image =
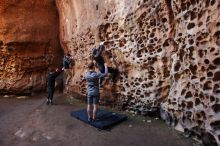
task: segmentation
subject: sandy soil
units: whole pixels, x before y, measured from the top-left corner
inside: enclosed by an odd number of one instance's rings
[[[70,100],[65,96],[55,94],[55,105],[51,106],[47,106],[45,103],[45,95],[38,95],[31,97],[18,97],[21,99],[0,97],[0,146],[72,146],[192,146],[196,143],[190,139],[183,136],[175,130],[166,126],[164,122],[157,119],[147,117],[133,116],[128,114],[129,118],[128,120],[114,127],[109,131],[100,131],[70,116],[70,112],[74,110],[80,109],[86,106],[85,103],[75,100]]]

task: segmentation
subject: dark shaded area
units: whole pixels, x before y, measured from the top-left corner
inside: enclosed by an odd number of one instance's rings
[[[89,122],[88,119],[87,113],[86,109],[81,109],[83,110],[73,111],[71,112],[71,116],[76,118],[84,122],[101,130],[103,130],[111,128],[115,125],[120,123],[126,120],[127,120],[127,116],[105,110],[101,109],[98,109],[97,113],[97,117],[96,121],[93,121]]]

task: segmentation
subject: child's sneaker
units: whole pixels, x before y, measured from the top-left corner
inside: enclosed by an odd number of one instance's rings
[[[49,103],[49,100],[47,100],[46,105],[49,105],[50,101]]]
[[[51,100],[50,99],[50,104],[53,105],[53,101]]]

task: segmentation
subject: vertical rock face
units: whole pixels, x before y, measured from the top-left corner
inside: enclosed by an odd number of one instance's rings
[[[1,0],[0,3],[0,71],[0,93],[22,94],[40,90],[45,89],[47,67],[50,66],[57,65],[60,56],[62,52],[59,42],[59,20],[55,2],[50,0],[46,0],[42,1],[36,0],[28,1],[30,0]]]
[[[91,49],[101,41],[108,41],[104,55],[105,61],[111,66],[116,64],[120,72],[116,85],[111,85],[107,77],[102,94],[102,101],[109,103],[117,104],[124,108],[138,112],[143,113],[160,109],[163,118],[171,124],[181,126],[186,130],[190,130],[199,135],[207,135],[212,138],[215,142],[219,144],[220,132],[220,95],[220,53],[220,2],[217,0],[140,0],[136,1],[132,0],[91,0],[87,1],[77,0],[56,0],[60,15],[60,19],[61,41],[65,52],[69,52],[75,56],[75,65],[73,68],[75,74],[69,86],[72,91],[82,94],[86,94],[86,87],[83,78],[86,63],[90,61],[90,57]]]

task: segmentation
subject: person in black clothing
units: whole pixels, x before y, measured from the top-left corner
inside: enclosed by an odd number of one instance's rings
[[[72,76],[72,71],[71,73],[70,65],[73,59],[74,58],[70,56],[72,55],[68,54],[64,56],[63,61],[64,72],[65,80],[65,85],[67,85]]]
[[[70,67],[70,63],[72,62],[73,56],[72,58],[70,54],[68,54],[64,56],[63,61],[63,65],[64,69],[69,69]]]
[[[104,59],[102,56],[102,53],[105,49],[103,43],[100,43],[100,46],[97,48],[99,49],[93,48],[92,53],[94,61],[95,60],[99,70],[102,74],[103,73],[105,72],[104,62],[105,64]]]
[[[55,88],[55,80],[58,75],[65,69],[63,67],[61,71],[60,72],[57,68],[55,71],[52,69],[50,69],[48,76],[48,95],[46,104],[48,105],[51,104],[52,106],[53,102],[53,96]]]
[[[105,49],[104,44],[105,43],[101,42],[99,47],[97,49],[95,48],[92,49],[92,54],[93,58],[95,61],[97,65],[100,72],[103,73],[105,72],[105,68],[104,64],[105,62],[103,56],[102,58],[102,53]],[[118,69],[112,68],[113,67],[108,67],[108,72],[112,74],[112,79],[111,77],[113,84],[116,80],[116,78],[119,72]],[[104,77],[102,78],[100,78],[100,84],[101,86],[104,79]]]

